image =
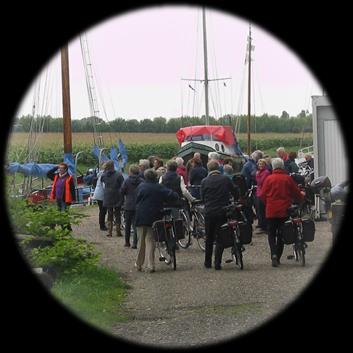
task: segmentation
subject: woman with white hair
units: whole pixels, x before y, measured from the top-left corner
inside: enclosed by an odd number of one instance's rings
[[[270,248],[271,258],[273,267],[278,267],[283,251],[284,244],[282,239],[281,230],[285,221],[288,219],[288,209],[294,200],[298,202],[303,201],[305,193],[301,191],[291,176],[288,175],[284,168],[284,161],[280,158],[272,158],[272,175],[267,176],[262,186],[262,192],[260,196],[265,205],[265,214],[268,225],[268,240]]]
[[[179,157],[176,157],[175,160],[176,164],[177,162],[177,166],[176,173],[181,176],[182,176],[185,185],[188,185],[188,177],[187,173],[186,168],[184,165],[184,161],[183,158]]]

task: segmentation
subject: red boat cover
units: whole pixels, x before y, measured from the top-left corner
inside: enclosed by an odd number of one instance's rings
[[[235,139],[232,128],[231,126],[204,125],[199,126],[192,126],[181,128],[176,132],[176,136],[180,144],[185,141],[190,141],[192,136],[204,136],[204,140],[210,140],[211,134],[213,140],[221,141],[227,145],[231,145],[235,143]],[[195,138],[195,141],[200,140]]]

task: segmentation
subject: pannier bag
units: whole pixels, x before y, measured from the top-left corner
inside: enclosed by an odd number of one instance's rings
[[[315,194],[319,194],[321,190],[321,189],[326,188],[331,189],[331,184],[330,179],[326,176],[320,176],[312,181],[310,185],[310,186],[312,190]]]
[[[252,240],[252,225],[247,223],[239,223],[240,237],[240,242],[243,244],[250,244]]]
[[[152,228],[154,235],[155,239],[157,242],[161,242],[166,241],[166,239],[169,235],[168,230],[167,232],[166,227],[168,227],[168,222],[167,222],[163,220],[158,220],[153,223]],[[177,241],[178,240],[185,238],[183,223],[183,220],[179,219],[173,221],[174,227],[174,233],[176,237]]]
[[[295,243],[295,241],[297,237],[296,233],[297,231],[293,223],[289,220],[283,224],[282,231],[282,236],[284,244],[288,245],[291,244]]]
[[[314,240],[315,230],[315,224],[313,220],[309,219],[305,219],[304,221],[303,219],[303,238],[304,242],[311,242]]]
[[[224,248],[228,248],[233,246],[234,244],[234,232],[233,230],[229,228],[227,224],[221,226],[219,230],[217,232],[216,242],[223,246]]]

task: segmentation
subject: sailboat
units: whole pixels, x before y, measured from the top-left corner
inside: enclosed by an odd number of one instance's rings
[[[61,60],[62,98],[63,120],[63,148],[64,152],[63,161],[69,166],[69,173],[73,176],[76,192],[76,203],[83,203],[87,201],[92,191],[90,186],[85,185],[83,181],[83,175],[77,176],[78,171],[77,166],[79,157],[83,151],[78,152],[74,158],[72,147],[72,130],[71,115],[70,92],[69,63],[68,44],[61,48],[60,54]],[[14,181],[16,173],[23,174],[24,178],[19,196],[24,196],[31,202],[36,203],[44,200],[49,197],[51,186],[45,187],[44,182],[48,171],[53,168],[57,164],[45,163],[35,163],[33,156],[29,156],[25,163],[11,162],[7,167],[8,174],[14,174]],[[85,66],[88,94],[90,99],[91,109],[92,117],[96,119],[98,111],[96,107],[92,102],[96,104],[96,99],[92,94],[93,72],[87,72],[87,67],[91,68],[92,64],[89,61],[87,40],[81,37],[81,45],[83,58]],[[110,159],[105,155],[108,149],[102,147],[102,136],[98,136],[94,126],[94,141],[95,145],[92,152],[98,160],[98,166],[105,160]],[[118,170],[119,166],[118,158],[122,158],[122,165],[125,166],[127,159],[127,154],[124,145],[120,139],[118,144],[120,155],[116,151],[113,145],[110,150],[110,158],[114,160],[114,164]],[[38,188],[33,188],[32,184],[33,178],[40,178],[42,182],[42,186]],[[29,138],[28,147],[32,144]]]
[[[200,152],[203,164],[206,165],[209,152],[216,152],[220,155],[221,159],[232,158],[236,167],[236,172],[240,171],[245,159],[244,155],[240,148],[239,144],[237,140],[232,126],[214,125],[209,125],[209,98],[208,87],[210,81],[225,80],[230,78],[221,78],[209,79],[208,76],[207,39],[206,24],[206,12],[204,6],[202,9],[203,35],[204,72],[204,80],[184,79],[181,80],[194,81],[204,81],[205,97],[205,125],[191,126],[180,128],[176,133],[176,137],[180,145],[180,150],[176,153],[186,161],[192,158],[195,152]]]

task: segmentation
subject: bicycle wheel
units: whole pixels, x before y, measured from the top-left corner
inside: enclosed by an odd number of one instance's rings
[[[244,266],[243,265],[243,257],[241,249],[241,245],[239,244],[234,244],[231,251],[232,251],[232,256],[235,266],[240,269],[243,270]]]
[[[199,246],[202,251],[206,251],[205,250],[206,244],[205,246],[206,241],[205,224],[204,216],[199,212],[195,212],[194,230],[196,235],[197,242]]]
[[[305,249],[302,243],[298,244],[297,250],[298,256],[298,261],[302,264],[300,265],[305,266]]]
[[[173,263],[173,270],[176,270],[176,256],[175,247],[171,249],[170,250],[170,255],[171,263]]]
[[[189,218],[187,215],[185,210],[181,210],[180,214],[183,221],[183,232],[185,237],[183,239],[179,239],[178,242],[179,246],[185,249],[188,248],[191,242],[190,222]]]

